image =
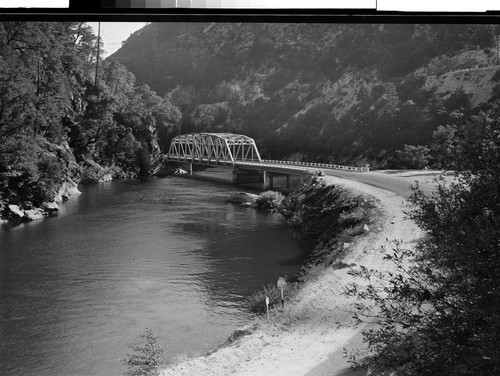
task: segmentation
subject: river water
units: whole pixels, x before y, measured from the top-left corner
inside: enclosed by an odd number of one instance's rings
[[[119,361],[132,352],[129,346],[140,343],[140,336],[148,326],[158,337],[168,359],[175,358],[176,354],[201,355],[223,342],[234,329],[248,322],[251,316],[244,306],[244,299],[264,284],[274,283],[281,274],[294,275],[303,261],[307,246],[295,240],[278,215],[235,206],[225,201],[231,193],[238,191],[237,187],[181,178],[165,178],[146,181],[114,182],[84,187],[81,194],[63,205],[58,217],[0,230],[0,375],[13,376],[21,375],[56,376],[117,375],[125,369]]]

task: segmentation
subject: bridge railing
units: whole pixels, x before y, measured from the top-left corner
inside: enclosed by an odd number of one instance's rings
[[[369,167],[360,167],[330,164],[321,163],[305,162],[285,161],[279,160],[262,160],[262,163],[268,163],[288,165],[305,166],[310,167],[323,168],[327,168],[341,170],[345,170],[359,172],[366,172],[370,171]]]
[[[256,161],[252,162],[246,161],[235,161],[236,163],[226,161],[218,160],[214,157],[210,158],[197,158],[193,160],[190,156],[177,156],[165,155],[165,158],[169,160],[183,162],[195,162],[218,165],[232,165],[236,164],[243,165],[251,165],[255,166],[269,164],[291,166],[304,167],[319,168],[317,169],[325,168],[358,172],[366,172],[370,171],[369,167],[360,167],[330,164],[323,163],[303,162],[276,160],[261,160],[261,162]]]

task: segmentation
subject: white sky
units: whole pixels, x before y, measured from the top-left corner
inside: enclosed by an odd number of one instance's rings
[[[120,48],[123,41],[125,41],[132,33],[141,28],[145,26],[145,22],[101,22],[101,38],[104,44],[104,48],[105,52],[104,57],[106,57],[110,55]],[[88,22],[89,25],[93,27],[96,37],[98,33],[98,22]]]

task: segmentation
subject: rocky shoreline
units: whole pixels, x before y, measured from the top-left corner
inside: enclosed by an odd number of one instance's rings
[[[34,206],[32,202],[26,201],[20,203],[16,200],[13,200],[7,203],[0,201],[0,210],[1,216],[0,221],[4,224],[16,224],[40,220],[48,217],[57,215],[59,208],[59,204],[68,200],[73,196],[79,195],[81,192],[78,190],[77,183],[70,179],[69,179],[63,183],[61,187],[55,195],[55,200],[48,202],[44,202],[39,206]]]

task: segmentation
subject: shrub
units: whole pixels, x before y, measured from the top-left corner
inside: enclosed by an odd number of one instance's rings
[[[343,241],[346,241],[356,236],[360,235],[364,232],[363,227],[365,226],[361,223],[348,227],[345,227],[340,233],[338,237],[340,239]]]
[[[365,210],[361,207],[357,207],[349,211],[345,211],[340,213],[338,220],[340,224],[344,227],[350,226],[354,224],[359,223],[365,219],[367,214]]]
[[[256,202],[259,208],[266,209],[276,209],[281,203],[284,200],[285,196],[279,192],[275,191],[268,191],[261,193],[257,199]]]
[[[281,306],[281,291],[279,287],[275,284],[268,284],[268,285],[259,290],[247,298],[247,304],[251,312],[259,314],[266,313],[266,297],[269,297],[269,308],[276,306]],[[284,289],[284,298],[285,300],[290,297],[295,290],[295,285],[288,282]]]
[[[327,268],[325,264],[326,263],[308,263],[308,264],[304,266],[301,268],[301,272],[299,276],[299,281],[306,283],[309,282],[314,281],[320,278],[324,273]]]
[[[455,164],[457,171],[454,181],[447,184],[440,184],[435,194],[427,196],[417,189],[410,200],[416,207],[409,215],[427,233],[427,237],[419,242],[414,250],[404,250],[397,242],[386,258],[397,267],[394,272],[380,272],[361,267],[351,273],[368,282],[361,285],[352,285],[344,293],[357,298],[355,318],[359,321],[377,316],[378,326],[365,331],[363,335],[369,350],[365,365],[375,374],[395,373],[400,376],[427,375],[494,375],[500,373],[500,288],[500,254],[498,250],[500,232],[500,122],[487,118],[472,118],[465,128]]]
[[[122,360],[122,363],[127,366],[128,369],[121,375],[126,376],[155,376],[159,374],[160,368],[166,364],[166,363],[163,359],[164,350],[158,345],[158,338],[152,333],[151,329],[146,328],[145,332],[140,336],[144,344],[131,346],[131,349],[136,353],[132,354],[128,354],[127,358]]]

